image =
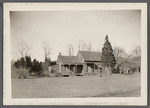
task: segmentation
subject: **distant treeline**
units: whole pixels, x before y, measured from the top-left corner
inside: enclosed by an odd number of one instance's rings
[[[37,75],[41,74],[42,73],[46,70],[48,70],[48,67],[54,65],[56,65],[56,61],[50,61],[50,60],[46,58],[45,61],[46,62],[39,62],[38,60],[34,59],[32,60],[34,61],[32,61],[30,56],[24,56],[26,57],[22,57],[16,61],[12,63],[12,73],[16,73],[17,74],[21,77],[23,76],[24,77],[28,75],[26,74],[31,75],[29,74],[33,73]]]
[[[29,56],[25,56],[27,57],[23,57],[19,59],[16,61],[15,61],[14,65],[18,70],[20,68],[29,69],[29,72],[33,72],[33,71],[38,73],[42,72],[43,69],[42,62],[40,62],[35,59],[32,61],[31,62],[31,57]]]

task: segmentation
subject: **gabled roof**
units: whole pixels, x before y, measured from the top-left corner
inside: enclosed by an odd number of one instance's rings
[[[78,57],[79,56],[66,56],[60,55],[58,56],[60,61],[63,63],[81,63],[81,62]]]
[[[141,66],[141,57],[135,57],[129,60],[131,63],[135,63],[137,66]]]
[[[128,61],[124,62],[121,64],[122,69],[123,68],[128,68],[136,66],[135,65],[135,64]]]
[[[79,51],[79,52],[86,62],[87,61],[101,61],[101,53],[99,52],[85,51]]]

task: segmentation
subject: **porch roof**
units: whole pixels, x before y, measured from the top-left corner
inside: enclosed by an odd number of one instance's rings
[[[85,63],[79,62],[63,62],[62,65],[83,65]]]
[[[86,64],[101,64],[101,62],[87,62],[85,61]]]
[[[78,56],[59,56],[59,60],[60,60],[62,64],[82,64],[84,63],[80,61]]]

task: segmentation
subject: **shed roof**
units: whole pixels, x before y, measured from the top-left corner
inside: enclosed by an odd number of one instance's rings
[[[85,61],[101,61],[101,55],[103,55],[99,52],[95,52],[87,51],[79,51],[80,55],[81,54]]]

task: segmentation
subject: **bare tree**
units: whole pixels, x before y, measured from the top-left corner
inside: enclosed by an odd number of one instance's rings
[[[81,49],[81,40],[79,40],[78,47],[79,52]]]
[[[131,54],[125,54],[125,59],[128,60],[134,57],[133,56],[132,54]]]
[[[90,41],[89,44],[87,47],[87,51],[92,51],[92,43]]]
[[[52,54],[52,50],[49,43],[45,41],[43,43],[42,41],[44,51],[45,63],[44,62],[45,67],[44,65],[45,70],[49,71],[48,70],[48,67],[50,64],[49,65],[50,61],[50,55]],[[47,75],[46,74],[46,76],[47,76]]]
[[[16,44],[17,51],[21,56],[22,57],[28,56],[32,54],[29,53],[32,48],[32,47],[28,45],[25,41],[22,40]]]
[[[80,50],[85,51],[87,46],[85,42],[83,40],[79,40],[78,48],[79,52]]]
[[[52,55],[52,50],[50,46],[51,45],[47,43],[49,42],[43,42],[44,55],[45,59],[48,58],[50,58],[51,53]]]
[[[74,48],[72,44],[69,44],[68,47],[68,52],[69,56],[73,56],[74,54]]]
[[[92,51],[92,43],[90,41],[88,45],[82,40],[79,40],[78,48],[79,52],[80,50],[85,51]]]
[[[113,53],[115,57],[116,61],[118,64],[122,62],[126,59],[127,59],[127,55],[128,56],[125,52],[123,48],[119,47],[114,47]]]
[[[80,50],[85,51],[87,50],[87,46],[85,42],[83,40],[79,40],[78,48],[79,52]]]
[[[135,47],[132,52],[133,57],[140,57],[141,55],[141,47],[139,46],[135,46]]]
[[[85,42],[83,40],[81,45],[83,45],[81,47],[83,51],[86,51],[87,50],[87,46]]]

